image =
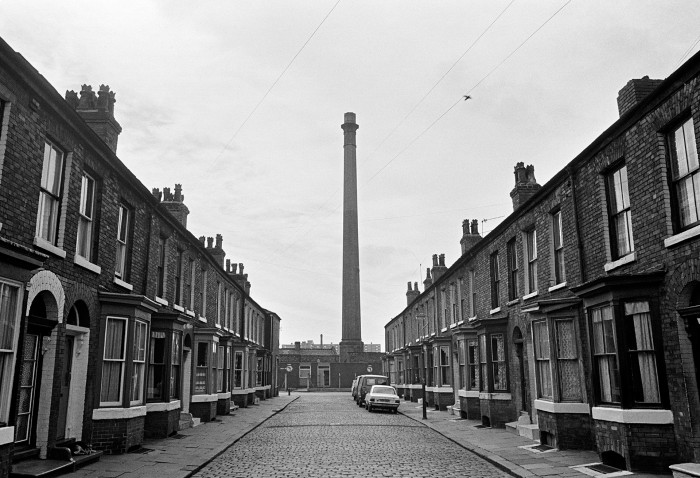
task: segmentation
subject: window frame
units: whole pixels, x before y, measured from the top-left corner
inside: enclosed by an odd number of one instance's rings
[[[116,242],[115,277],[127,282],[130,280],[130,252],[129,248],[131,236],[131,226],[132,210],[124,203],[120,201],[119,205]]]
[[[654,300],[647,297],[632,297],[595,304],[588,308],[588,319],[591,332],[590,342],[592,361],[592,378],[594,389],[594,401],[601,406],[618,406],[624,409],[649,409],[664,408],[668,406],[668,395],[666,375],[663,359],[663,347],[662,332],[660,328],[658,305]],[[646,303],[648,311],[648,330],[653,341],[654,349],[650,352],[646,350],[654,358],[655,374],[655,382],[657,387],[658,401],[654,402],[637,401],[635,395],[640,385],[641,377],[635,377],[631,368],[634,362],[633,357],[638,357],[640,351],[632,349],[633,341],[626,318],[634,316],[625,312],[626,305],[634,303]],[[599,369],[596,365],[596,357],[602,354],[597,352],[594,316],[595,311],[605,309],[610,310],[611,330],[613,334],[615,348],[615,352],[609,352],[605,355],[614,355],[617,362],[617,377],[619,392],[618,400],[606,400],[601,389],[601,375]]]
[[[126,369],[128,363],[127,350],[127,346],[131,321],[129,317],[108,315],[105,319],[105,335],[102,347],[102,360],[101,373],[100,396],[100,407],[122,407],[124,400],[124,392]],[[103,396],[105,375],[105,368],[106,362],[109,363],[117,362],[121,363],[119,371],[119,386],[118,384],[119,395],[117,400],[103,400]],[[110,321],[121,321],[125,324],[122,333],[122,337],[121,358],[106,357],[107,351],[107,333],[109,329],[109,325]]]
[[[499,268],[500,266],[499,251],[497,250],[492,252],[489,258],[490,270],[491,301],[491,309],[496,309],[500,307],[500,275]]]
[[[551,214],[552,226],[552,260],[554,283],[556,285],[566,282],[566,273],[564,247],[563,220],[561,209],[558,209]]]
[[[518,269],[518,259],[516,238],[514,237],[507,242],[507,252],[508,274],[508,299],[510,302],[519,298]]]
[[[524,232],[524,236],[525,252],[524,256],[526,277],[527,294],[534,294],[539,291],[538,272],[537,229],[534,227]]]
[[[67,158],[67,153],[55,143],[45,137],[44,156],[42,163],[42,172],[40,184],[39,199],[37,212],[35,236],[53,246],[57,246],[58,242],[62,201],[64,193],[64,181]],[[44,220],[47,212],[45,199],[50,202],[48,214],[48,221]],[[53,160],[54,163],[53,171],[48,171]],[[53,186],[48,184],[53,173]],[[51,153],[57,153],[53,157]]]
[[[11,404],[13,396],[12,392],[15,375],[15,365],[17,360],[18,348],[18,342],[20,333],[22,312],[22,299],[24,295],[24,287],[22,283],[17,282],[0,277],[0,325],[2,325],[2,317],[3,311],[7,311],[7,322],[5,326],[5,332],[11,331],[6,337],[9,346],[4,348],[0,345],[0,354],[4,355],[4,359],[0,361],[0,427],[5,426],[9,421]],[[9,310],[9,304],[6,309],[3,305],[4,290],[15,289],[14,307],[14,311]]]
[[[145,399],[145,389],[146,365],[148,354],[148,348],[150,335],[149,330],[149,323],[138,319],[134,319],[132,328],[133,334],[132,338],[133,344],[132,356],[130,361],[132,377],[129,398],[129,406],[144,404]],[[137,340],[142,338],[142,343]]]
[[[635,251],[631,209],[631,201],[629,195],[629,182],[626,162],[618,162],[606,172],[605,177],[607,206],[610,237],[610,248],[612,260],[616,260],[631,254]],[[625,234],[624,238],[620,236],[621,227],[617,223],[624,218],[624,228]],[[619,209],[617,206],[621,199],[622,209]],[[621,190],[617,191],[618,183]],[[616,178],[619,172],[619,182]],[[621,246],[624,246],[624,250],[621,250]]]
[[[158,236],[158,257],[157,272],[156,293],[156,297],[165,298],[166,286],[166,277],[167,273],[166,269],[167,263],[166,259],[167,253],[167,247],[168,239],[162,236]]]
[[[666,148],[668,163],[668,175],[673,206],[672,213],[675,233],[681,232],[694,227],[700,224],[700,160],[698,152],[694,120],[691,115],[676,124],[665,134]],[[682,198],[679,189],[680,183],[689,180],[694,192],[694,204],[687,203],[689,209],[694,206],[695,221],[684,222],[683,209],[681,205]],[[681,175],[678,167],[680,160],[676,143],[676,136],[679,131],[683,133],[684,157],[687,171]],[[692,170],[689,163],[688,148],[688,136],[692,136],[692,141],[694,148],[695,166]],[[693,135],[687,135],[686,126],[690,124],[689,129]]]

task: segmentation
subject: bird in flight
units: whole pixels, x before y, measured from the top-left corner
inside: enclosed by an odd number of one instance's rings
[[[465,95],[463,96],[465,101],[466,101],[472,98],[470,95]]]

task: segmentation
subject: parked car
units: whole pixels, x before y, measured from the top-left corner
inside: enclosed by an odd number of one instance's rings
[[[387,409],[396,414],[400,403],[400,399],[398,396],[394,387],[387,385],[374,385],[366,395],[365,400],[365,407],[370,413],[376,409]]]
[[[356,398],[357,392],[357,384],[359,377],[357,377],[352,381],[351,392],[352,397],[355,401]]]
[[[388,377],[381,375],[363,375],[358,378],[358,382],[357,387],[358,389],[356,399],[358,406],[364,406],[365,402],[365,397],[366,395],[373,385],[389,385],[390,383]]]

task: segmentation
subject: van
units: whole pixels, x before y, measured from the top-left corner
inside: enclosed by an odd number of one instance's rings
[[[355,400],[356,402],[357,390],[357,386],[359,379],[361,376],[362,375],[358,376],[353,380],[351,388],[351,393],[353,400]]]
[[[363,406],[366,394],[371,389],[373,385],[390,385],[388,377],[381,375],[363,375],[358,377],[357,390],[356,401],[359,406]]]

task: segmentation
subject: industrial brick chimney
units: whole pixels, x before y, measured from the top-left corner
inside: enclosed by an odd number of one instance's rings
[[[516,210],[536,193],[541,187],[536,181],[534,174],[534,167],[532,164],[525,167],[523,162],[518,162],[514,168],[515,180],[515,186],[510,194],[513,204],[513,209]]]
[[[97,96],[90,85],[82,85],[80,96],[73,90],[66,91],[65,99],[79,114],[82,118],[100,137],[110,148],[116,154],[118,135],[123,131],[121,127],[114,117],[115,92],[111,91],[108,85],[100,85]]]

